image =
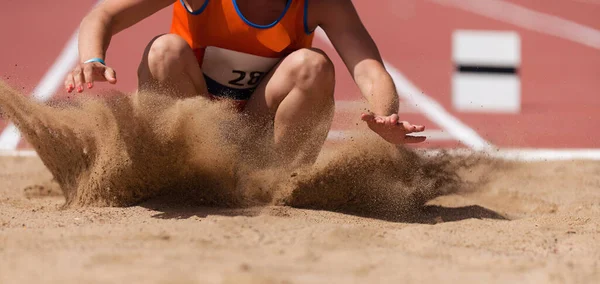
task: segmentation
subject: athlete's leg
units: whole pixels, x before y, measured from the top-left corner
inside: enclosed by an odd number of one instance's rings
[[[301,49],[290,54],[279,63],[261,83],[247,104],[245,110],[251,118],[260,121],[270,121],[273,125],[273,140],[275,148],[285,162],[290,162],[294,165],[309,164],[315,161],[326,138],[333,119],[335,74],[333,64],[323,51],[316,49]]]
[[[138,69],[138,90],[143,91],[147,90],[159,92],[179,97],[187,97],[201,95],[205,96],[208,94],[205,81],[195,56],[192,50],[185,40],[179,36],[174,34],[166,34],[154,38],[147,46]]]

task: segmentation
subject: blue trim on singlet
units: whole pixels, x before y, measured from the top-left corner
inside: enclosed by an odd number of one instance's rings
[[[315,31],[313,30],[309,30],[308,21],[308,4],[309,0],[305,0],[304,5],[304,18],[303,20],[305,33],[308,35],[312,34]]]
[[[186,5],[185,4],[184,0],[180,0],[181,5],[182,5],[187,12],[193,15],[198,15],[202,13],[206,8],[210,0],[206,0],[204,3],[198,10],[194,11],[190,11]]]
[[[244,16],[239,9],[238,5],[236,0],[232,0],[234,6],[237,13],[244,22],[252,27],[261,29],[265,29],[270,28],[274,26],[281,21],[281,20],[285,15],[292,2],[292,0],[288,0],[285,8],[283,12],[277,20],[270,24],[266,25],[259,25],[251,22],[247,19]]]

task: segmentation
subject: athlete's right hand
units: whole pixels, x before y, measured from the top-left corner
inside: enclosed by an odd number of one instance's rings
[[[79,93],[83,92],[84,88],[85,84],[89,90],[92,88],[94,82],[102,82],[106,81],[112,84],[116,84],[117,80],[115,70],[98,62],[91,62],[89,63],[79,63],[67,76],[64,85],[67,92],[70,93],[75,89]]]

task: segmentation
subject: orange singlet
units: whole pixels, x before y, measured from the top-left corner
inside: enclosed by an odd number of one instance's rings
[[[285,56],[298,49],[311,47],[314,33],[307,28],[306,17],[308,0],[288,0],[284,11],[276,21],[268,25],[259,25],[252,23],[243,16],[238,7],[236,0],[207,0],[203,6],[196,11],[190,11],[182,0],[178,3],[175,3],[171,28],[171,32],[180,36],[191,46],[202,69],[210,94],[219,97],[224,97],[243,102],[248,100],[263,77]]]

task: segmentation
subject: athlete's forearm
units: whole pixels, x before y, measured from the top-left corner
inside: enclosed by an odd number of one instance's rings
[[[91,58],[98,57],[104,59],[107,50],[112,36],[122,31],[166,7],[176,2],[175,0],[104,0],[93,9],[83,20],[80,26],[79,37],[79,45],[80,59],[84,61]]]
[[[78,42],[80,61],[84,61],[93,58],[100,58],[104,59],[113,34],[112,27],[112,18],[110,15],[99,9],[95,9],[87,15],[82,21],[80,26]]]
[[[368,60],[357,65],[355,72],[355,79],[357,84],[363,95],[367,100],[371,107],[371,111],[376,115],[387,116],[393,114],[397,114],[399,109],[399,101],[395,86],[393,81],[389,74],[381,63],[375,60]]]

